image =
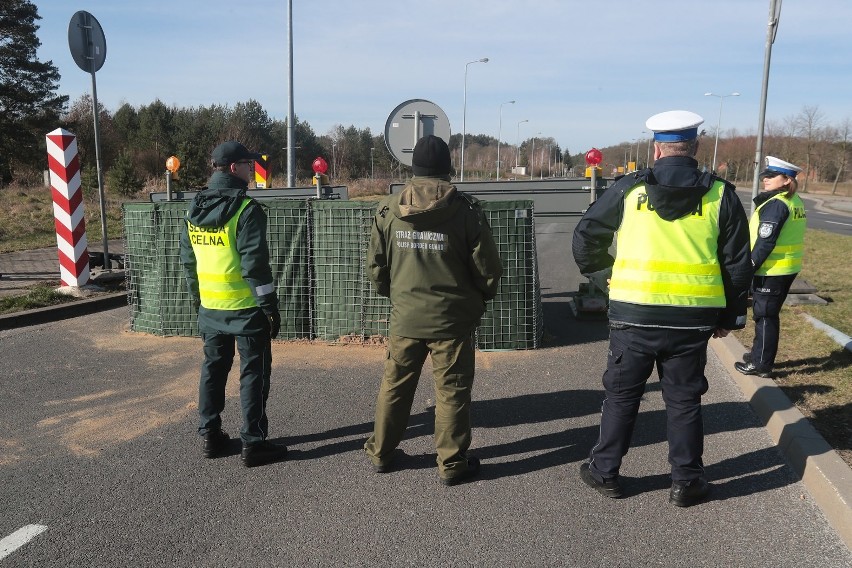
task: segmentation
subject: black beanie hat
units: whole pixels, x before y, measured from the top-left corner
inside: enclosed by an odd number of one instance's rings
[[[427,135],[417,141],[413,151],[412,164],[412,169],[415,176],[429,176],[436,177],[450,175],[452,168],[450,153],[447,143],[439,137],[432,135]]]

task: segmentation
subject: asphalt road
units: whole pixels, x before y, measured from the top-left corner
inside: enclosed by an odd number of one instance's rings
[[[607,332],[604,322],[573,320],[567,302],[578,277],[569,272],[570,227],[555,224],[539,226],[538,243],[548,345],[536,351],[479,353],[475,391],[473,452],[483,460],[482,475],[476,482],[447,489],[438,483],[432,436],[433,396],[427,370],[416,397],[399,471],[375,475],[360,447],[369,433],[384,352],[381,348],[275,343],[269,416],[272,436],[292,448],[289,461],[249,470],[240,466],[236,442],[226,458],[202,460],[194,413],[201,346],[197,339],[153,337],[128,331],[128,312],[124,307],[64,321],[0,332],[0,353],[6,366],[0,391],[0,539],[34,523],[48,528],[1,560],[1,566],[447,566],[555,566],[830,567],[852,566],[852,556],[800,483],[715,355],[709,352],[707,374],[711,387],[705,398],[706,467],[715,489],[710,501],[685,510],[667,504],[669,486],[664,413],[658,382],[652,378],[639,417],[633,447],[623,463],[627,497],[614,502],[599,495],[582,484],[576,471],[596,438]],[[236,385],[229,385],[224,429],[236,434],[239,412]]]

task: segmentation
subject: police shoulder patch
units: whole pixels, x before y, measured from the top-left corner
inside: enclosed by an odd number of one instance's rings
[[[759,238],[767,238],[772,235],[775,225],[774,223],[769,223],[765,222],[760,224],[758,231]]]

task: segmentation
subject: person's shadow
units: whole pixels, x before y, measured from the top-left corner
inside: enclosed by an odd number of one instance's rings
[[[516,439],[476,448],[471,451],[483,461],[480,479],[487,480],[522,475],[541,470],[575,464],[587,458],[590,449],[597,440],[599,425],[597,420],[594,425],[569,428],[554,432],[520,436]],[[604,395],[602,391],[581,389],[527,394],[498,399],[474,401],[472,417],[474,429],[488,429],[520,427],[565,420],[599,413]],[[778,449],[771,447],[733,457],[707,467],[708,478],[715,483],[714,499],[726,499],[784,486],[796,480]],[[296,460],[315,459],[362,449],[364,441],[372,431],[372,421],[311,434],[281,439],[289,445],[296,445],[329,441],[309,450],[292,450],[287,459]],[[761,427],[747,402],[721,402],[702,406],[706,436]],[[633,448],[667,442],[665,410],[643,411],[640,407],[631,444]],[[623,479],[627,497],[670,487],[671,480],[668,474]],[[434,408],[411,415],[404,440],[434,435]],[[435,468],[435,453],[410,455],[398,449],[395,470]],[[659,382],[648,382],[646,392],[659,390]]]

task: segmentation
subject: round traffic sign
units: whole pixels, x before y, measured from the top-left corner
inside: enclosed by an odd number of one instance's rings
[[[69,46],[73,59],[80,69],[86,72],[96,72],[102,68],[106,55],[106,43],[104,33],[99,23],[95,17],[86,11],[78,11],[73,15],[69,24],[68,35]]]
[[[417,141],[421,138],[428,135],[434,135],[449,143],[450,137],[450,125],[447,116],[442,109],[432,102],[422,99],[413,99],[402,103],[393,110],[386,121],[385,130],[385,142],[390,153],[401,163],[408,166],[412,166],[413,149]]]

